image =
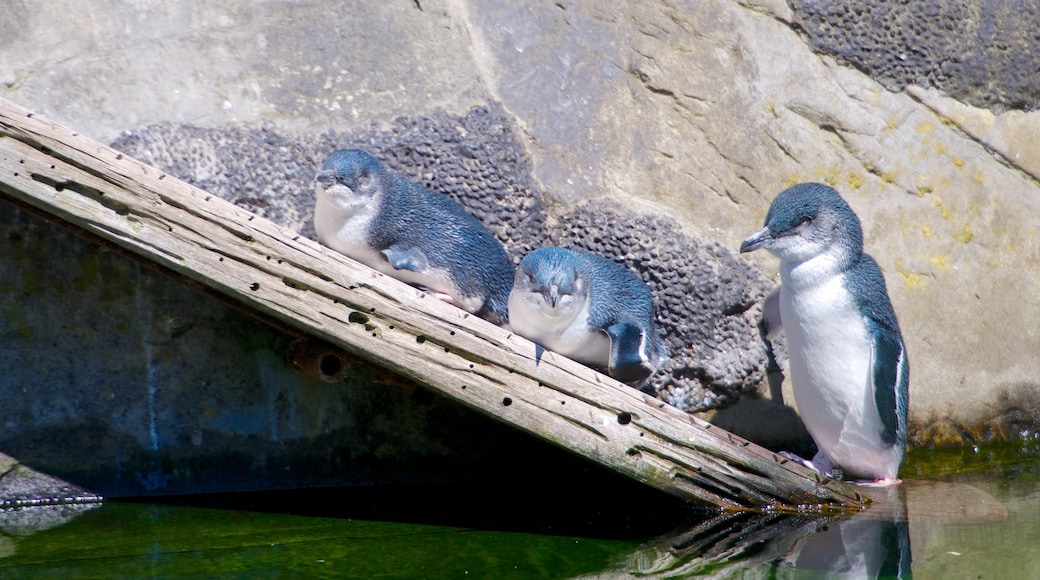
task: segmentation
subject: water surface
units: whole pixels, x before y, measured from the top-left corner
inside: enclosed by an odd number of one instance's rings
[[[609,576],[674,577],[822,577],[830,574],[876,577],[963,578],[1040,578],[1040,442],[973,449],[911,453],[903,472],[904,486],[870,491],[879,501],[865,512],[846,518],[718,513],[689,508],[671,499],[601,474],[551,483],[536,476],[523,481],[219,495],[110,502],[40,532],[19,524],[10,514],[0,514],[0,577],[49,577],[53,578],[178,576],[239,577],[399,577],[556,578]]]

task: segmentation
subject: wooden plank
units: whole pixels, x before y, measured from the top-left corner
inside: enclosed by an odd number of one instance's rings
[[[825,479],[773,453],[552,352],[535,361],[535,344],[364,266],[321,245],[0,98],[0,195],[31,207],[218,292],[272,320],[328,342],[479,411],[685,500],[731,509],[765,508],[783,511],[861,509],[868,500],[840,482]],[[301,184],[301,195],[310,195],[310,184]]]

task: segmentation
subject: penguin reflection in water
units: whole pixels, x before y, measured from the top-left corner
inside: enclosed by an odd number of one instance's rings
[[[544,247],[530,253],[520,262],[509,298],[509,322],[513,331],[548,349],[587,365],[606,369],[610,376],[633,386],[640,386],[657,368],[664,357],[664,351],[659,334],[653,322],[653,302],[651,292],[644,282],[628,269],[604,257],[587,252],[554,247]]]
[[[829,475],[837,468],[846,476],[879,484],[896,483],[906,446],[909,369],[905,347],[881,270],[875,261],[864,252],[860,220],[835,190],[822,184],[810,183],[795,185],[779,194],[771,204],[763,229],[741,243],[741,253],[763,248],[780,259],[779,317],[787,343],[790,377],[799,412],[819,451],[811,461],[799,460],[818,472]]]
[[[322,243],[366,265],[407,283],[422,287],[439,298],[499,325],[505,324],[508,316],[507,303],[514,271],[511,261],[502,246],[482,224],[448,197],[431,191],[400,176],[392,174],[372,156],[361,150],[337,150],[329,156],[315,178],[316,202],[314,217],[315,230]]]

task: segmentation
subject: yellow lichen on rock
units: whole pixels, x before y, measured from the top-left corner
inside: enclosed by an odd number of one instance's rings
[[[848,185],[851,190],[857,190],[864,185],[865,181],[865,176],[854,170],[849,170],[847,180]]]
[[[974,232],[969,224],[965,224],[959,233],[954,231],[953,238],[958,241],[965,244],[969,243],[974,237]]]
[[[897,260],[894,267],[903,279],[906,288],[911,289],[924,288],[926,285],[924,278],[920,273],[911,271],[905,266],[901,260]]]

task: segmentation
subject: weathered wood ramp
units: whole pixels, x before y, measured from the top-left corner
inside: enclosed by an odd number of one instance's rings
[[[77,133],[0,99],[0,197],[66,223],[218,292],[265,317],[325,341],[475,409],[635,479],[689,501],[733,509],[764,508],[783,511],[837,511],[861,509],[868,500],[840,482],[822,478],[770,452],[563,357],[548,352],[536,364],[534,344],[364,266],[322,246]],[[310,184],[300,183],[302,196],[310,193]]]

